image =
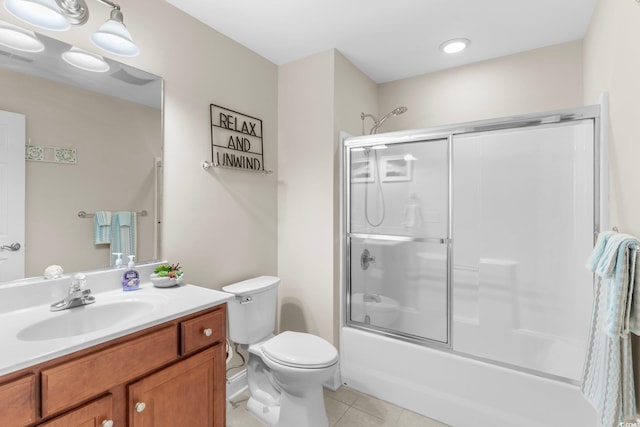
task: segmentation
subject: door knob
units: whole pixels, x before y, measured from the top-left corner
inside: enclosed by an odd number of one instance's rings
[[[213,333],[211,328],[205,328],[202,333],[206,336],[209,337],[213,334],[211,333]]]
[[[4,250],[17,251],[21,248],[21,245],[18,243],[16,242],[10,245],[4,245],[0,246],[0,250]]]
[[[135,408],[136,412],[140,413],[144,411],[146,407],[146,404],[143,402],[139,402],[135,404]]]
[[[101,424],[101,427],[113,427],[114,425],[114,424],[113,420],[103,420]]]

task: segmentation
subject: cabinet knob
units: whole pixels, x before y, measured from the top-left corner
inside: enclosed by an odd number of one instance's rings
[[[136,412],[140,413],[144,411],[146,407],[146,404],[143,402],[139,402],[135,404],[135,408]]]
[[[206,328],[203,330],[203,334],[208,337],[211,336],[213,332],[211,328]]]
[[[113,427],[114,425],[114,424],[113,420],[103,420],[101,424],[101,427]]]

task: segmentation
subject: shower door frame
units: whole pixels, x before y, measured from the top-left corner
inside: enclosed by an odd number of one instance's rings
[[[452,230],[453,202],[453,140],[455,136],[482,132],[524,128],[588,120],[593,120],[593,201],[593,236],[594,242],[600,230],[602,217],[607,217],[601,210],[602,191],[601,184],[603,180],[601,160],[607,156],[602,152],[601,129],[602,105],[592,105],[581,107],[462,123],[415,130],[394,132],[353,137],[343,136],[340,153],[341,165],[340,169],[341,213],[340,218],[341,300],[341,326],[354,328],[416,344],[448,351],[452,353],[506,367],[547,377],[547,374],[509,364],[464,353],[459,353],[453,350],[452,328],[453,318],[453,290],[452,286],[453,266],[452,254],[453,248]],[[351,320],[351,237],[371,237],[362,233],[351,233],[350,208],[351,196],[350,185],[351,181],[350,154],[352,148],[365,148],[383,144],[390,145],[405,143],[424,143],[447,140],[447,152],[448,210],[445,242],[447,255],[446,272],[447,317],[446,322],[447,329],[445,342],[404,333],[398,331]],[[398,241],[432,241],[427,239],[398,236]]]

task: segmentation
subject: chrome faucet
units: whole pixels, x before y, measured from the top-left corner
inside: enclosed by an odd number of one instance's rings
[[[50,305],[50,311],[59,311],[85,305],[91,304],[95,302],[95,297],[91,296],[91,289],[83,289],[86,283],[86,276],[81,273],[77,273],[72,280],[68,291],[68,295],[63,299]]]

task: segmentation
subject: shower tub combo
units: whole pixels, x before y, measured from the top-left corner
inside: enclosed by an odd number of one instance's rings
[[[584,267],[600,225],[600,106],[421,130],[346,138],[343,143],[342,264],[343,276],[341,346],[341,371],[344,384],[457,427],[506,427],[597,426],[595,413],[579,391],[590,321],[593,277]]]

